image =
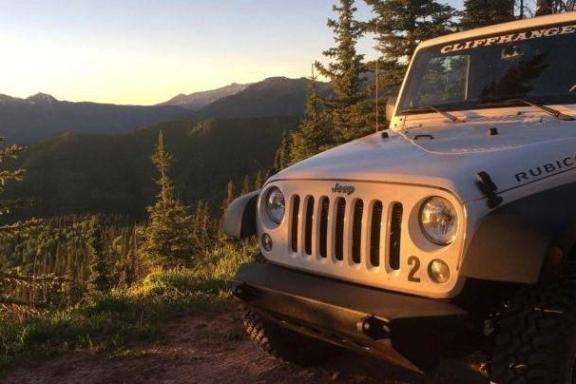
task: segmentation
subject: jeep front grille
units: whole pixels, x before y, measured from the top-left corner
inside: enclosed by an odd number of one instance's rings
[[[294,194],[289,200],[292,204],[290,221],[291,225],[290,247],[293,253],[303,253],[308,256],[318,256],[325,259],[331,254],[336,262],[347,261],[351,264],[359,265],[366,261],[370,267],[378,267],[382,265],[386,265],[393,270],[398,270],[400,266],[401,242],[403,207],[401,203],[396,202],[391,205],[390,214],[383,216],[383,202],[379,200],[367,201],[360,199],[347,199],[343,197],[339,197],[332,200],[325,195],[316,200],[313,196],[302,197]],[[382,228],[390,229],[384,236],[389,247],[388,252],[388,260],[382,260],[386,253],[382,247]],[[319,201],[319,219],[314,221],[315,201]],[[366,253],[368,260],[362,260],[363,254],[362,249],[370,250]],[[304,238],[300,239],[297,233],[304,233]],[[299,220],[302,211],[304,215],[304,221]],[[346,250],[346,238],[351,239]],[[304,227],[300,232],[299,223],[303,223]],[[317,244],[318,248],[314,249],[312,244]],[[329,239],[334,239],[330,245]],[[300,201],[306,202],[301,206]],[[328,223],[335,223],[331,227]],[[315,242],[314,236],[318,238]],[[331,228],[333,233],[329,233]],[[303,244],[298,243],[303,240]]]
[[[420,185],[398,184],[381,182],[301,179],[303,180],[278,180],[271,183],[265,189],[275,186],[283,191],[286,203],[286,215],[280,224],[271,222],[265,211],[265,201],[262,196],[258,203],[258,235],[269,234],[273,241],[273,248],[269,250],[261,248],[264,256],[273,263],[324,276],[380,288],[437,298],[450,297],[459,287],[459,263],[464,247],[466,224],[461,202],[451,193],[443,189]],[[432,196],[447,198],[457,208],[461,223],[456,241],[449,246],[443,247],[430,243],[422,234],[418,221],[418,213],[422,203]],[[451,280],[444,284],[437,284],[430,279],[427,268],[434,259],[441,259],[451,267]]]

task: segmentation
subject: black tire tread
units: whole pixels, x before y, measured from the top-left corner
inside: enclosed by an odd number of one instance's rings
[[[492,357],[491,372],[494,381],[499,384],[564,384],[569,378],[563,377],[566,365],[574,363],[568,361],[567,339],[574,331],[576,323],[575,309],[576,303],[576,274],[572,273],[560,281],[546,285],[523,289],[512,298],[503,312],[502,317],[496,327],[497,331],[494,341],[494,349]]]
[[[307,337],[290,331],[264,319],[257,314],[247,309],[244,313],[244,325],[246,332],[251,340],[262,350],[279,360],[305,367],[309,367],[319,365],[325,362],[334,356],[337,352],[337,348],[324,342]]]

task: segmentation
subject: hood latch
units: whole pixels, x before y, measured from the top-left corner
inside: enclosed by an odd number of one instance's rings
[[[497,195],[498,188],[491,178],[491,176],[487,172],[483,171],[477,174],[476,180],[476,184],[482,193],[487,197],[487,201],[488,207],[492,209],[498,207],[503,202],[503,198]]]

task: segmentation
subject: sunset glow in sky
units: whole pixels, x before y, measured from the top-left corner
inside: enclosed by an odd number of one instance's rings
[[[332,0],[37,0],[20,1],[0,0],[0,46],[3,50],[0,65],[0,93],[18,97],[26,97],[39,92],[49,93],[61,100],[106,102],[124,104],[153,104],[167,100],[177,94],[214,88],[234,82],[255,82],[271,76],[301,77],[309,75],[311,62],[322,58],[321,52],[332,45],[332,37],[325,20],[332,15]],[[371,55],[373,42],[367,39],[360,44],[361,52]],[[358,1],[359,18],[369,18],[369,11],[362,1]],[[450,5],[460,7],[462,0],[449,0]]]

